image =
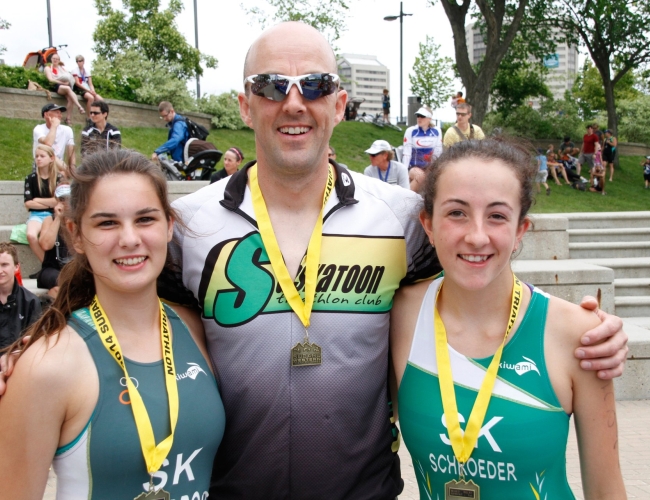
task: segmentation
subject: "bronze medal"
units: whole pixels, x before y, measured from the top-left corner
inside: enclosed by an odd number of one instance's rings
[[[298,342],[291,350],[291,366],[303,366],[320,365],[322,360],[322,350],[320,346],[314,343],[309,342],[308,338],[305,338],[303,342]]]
[[[445,500],[464,500],[468,499],[475,500],[480,500],[480,490],[478,485],[471,480],[468,481],[462,480],[453,480],[445,483]]]
[[[165,491],[161,488],[162,489],[156,490],[151,489],[148,493],[142,493],[133,500],[170,500],[171,498],[169,493]]]

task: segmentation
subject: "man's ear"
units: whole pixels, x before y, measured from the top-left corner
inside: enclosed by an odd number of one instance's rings
[[[250,107],[248,99],[249,98],[245,93],[241,92],[238,94],[238,98],[241,118],[248,127],[253,128],[252,120],[250,114]]]
[[[335,124],[339,123],[343,120],[345,113],[346,104],[347,104],[348,95],[346,90],[339,90],[336,95],[337,100],[336,101],[336,109]]]

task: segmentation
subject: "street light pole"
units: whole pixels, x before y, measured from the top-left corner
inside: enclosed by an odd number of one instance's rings
[[[47,0],[47,16],[48,30],[49,46],[52,47],[53,45],[52,30],[51,15],[50,0]]]
[[[412,16],[412,14],[407,14],[403,12],[403,2],[400,2],[400,12],[399,16],[388,16],[384,17],[384,20],[389,21],[393,21],[399,18],[400,22],[400,117],[399,122],[403,122],[403,18],[406,16]]]
[[[195,46],[197,50],[199,49],[198,34],[198,28],[197,5],[197,0],[194,0],[194,16],[195,38]],[[197,100],[200,99],[200,78],[197,72],[196,78]]]

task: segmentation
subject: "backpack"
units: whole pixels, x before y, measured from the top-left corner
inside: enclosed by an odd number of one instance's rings
[[[196,138],[203,141],[207,138],[210,132],[203,126],[192,121],[188,118],[185,118],[189,136],[189,138]]]

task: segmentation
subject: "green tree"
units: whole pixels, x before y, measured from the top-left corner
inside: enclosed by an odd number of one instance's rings
[[[532,60],[528,52],[529,46],[518,36],[501,62],[492,84],[491,91],[492,101],[498,112],[505,114],[524,104],[531,98],[552,98],[552,94],[545,82],[545,77],[548,71],[541,60]]]
[[[5,20],[1,18],[0,19],[0,30],[5,30],[10,28],[11,24]],[[0,55],[4,54],[7,50],[6,46],[0,44]]]
[[[467,100],[473,107],[473,121],[480,125],[487,111],[489,97],[493,82],[501,63],[518,33],[528,43],[528,53],[541,55],[550,53],[548,47],[553,46],[555,41],[548,21],[554,5],[546,0],[440,0],[450,23],[453,33],[456,64],[456,68],[467,91]],[[483,26],[484,39],[486,46],[486,54],[481,63],[475,66],[470,62],[465,31],[465,26],[469,23],[468,16]],[[439,0],[429,0],[434,5]]]
[[[198,102],[199,111],[212,115],[212,123],[215,128],[222,129],[238,130],[247,128],[240,115],[238,99],[238,91],[232,90],[228,92],[217,95],[206,95],[201,97]]]
[[[93,34],[94,50],[100,58],[110,62],[130,50],[138,50],[147,60],[160,64],[166,64],[174,68],[175,77],[186,79],[202,75],[201,60],[210,68],[216,67],[217,61],[214,57],[202,54],[195,48],[190,45],[179,31],[175,21],[176,16],[183,10],[182,0],[170,0],[166,9],[161,10],[161,0],[122,0],[123,10],[114,9],[111,4],[111,0],[94,0],[100,19]]]
[[[597,69],[590,60],[586,60],[573,86],[572,93],[578,104],[582,118],[586,121],[592,120],[598,113],[607,109],[605,92],[600,75]],[[641,93],[635,88],[636,78],[634,72],[628,72],[619,82],[614,89],[614,96],[617,101],[623,99],[628,100],[633,100]]]
[[[630,71],[650,62],[650,32],[647,27],[650,16],[650,3],[646,1],[630,0],[560,0],[565,10],[559,21],[565,31],[577,33],[587,49],[600,75],[604,89],[605,101],[609,128],[616,134],[618,123],[616,111],[616,98],[614,89]]]
[[[435,41],[433,37],[427,36],[425,42],[419,44],[419,51],[414,63],[413,70],[414,74],[409,74],[409,79],[411,86],[411,91],[413,94],[421,97],[422,103],[434,109],[442,107],[443,103],[448,100],[452,90],[453,75],[452,72],[452,65],[453,61],[448,57],[441,57],[439,53],[440,47]]]
[[[309,24],[325,35],[332,46],[340,38],[341,34],[346,28],[345,21],[349,7],[345,0],[332,0],[325,2],[314,2],[310,0],[266,0],[272,11],[268,13],[264,8],[258,7],[247,8],[242,5],[246,12],[251,16],[253,21],[264,27],[270,24],[285,21],[297,21]]]
[[[619,129],[619,140],[641,143],[650,145],[650,95],[643,95],[632,100],[626,99],[618,101],[617,111],[620,118]]]
[[[98,92],[104,96],[146,104],[155,105],[164,100],[171,102],[176,109],[188,111],[196,109],[196,105],[187,88],[185,81],[174,76],[182,71],[178,63],[167,63],[149,60],[141,53],[133,48],[123,53],[119,53],[110,61],[105,58],[98,58],[95,62],[93,68],[93,81]]]

